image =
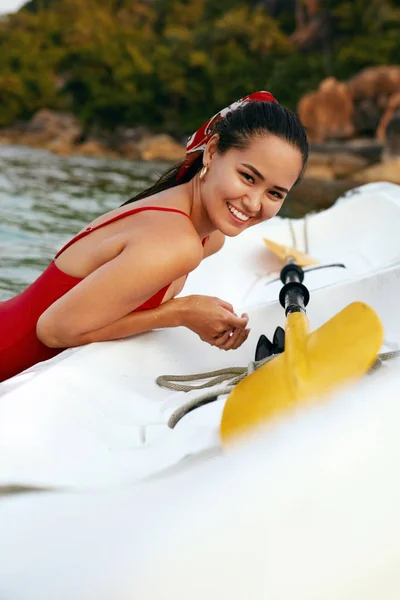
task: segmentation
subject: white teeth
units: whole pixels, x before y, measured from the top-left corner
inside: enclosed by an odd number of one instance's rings
[[[231,203],[227,203],[228,208],[232,214],[233,214],[238,218],[243,221],[245,221],[249,220],[249,217],[245,215],[229,204]]]

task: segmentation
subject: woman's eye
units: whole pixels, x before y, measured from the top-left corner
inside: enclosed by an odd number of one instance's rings
[[[282,194],[274,190],[272,190],[271,189],[270,194],[273,196],[277,199],[282,200],[284,198]]]
[[[252,183],[256,182],[255,181],[254,177],[245,172],[241,172],[241,175],[248,181]]]

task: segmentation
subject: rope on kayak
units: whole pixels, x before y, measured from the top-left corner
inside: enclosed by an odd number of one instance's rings
[[[168,421],[169,428],[173,429],[180,420],[186,415],[190,412],[204,405],[212,402],[217,400],[221,395],[228,395],[234,389],[235,385],[229,385],[208,392],[186,403],[174,411]]]
[[[178,376],[174,375],[166,375],[160,376],[155,380],[159,386],[170,390],[187,392],[216,386],[216,385],[225,381],[229,382],[225,386],[213,389],[191,400],[175,410],[168,421],[168,425],[172,430],[180,420],[190,412],[200,407],[217,400],[219,396],[230,394],[236,384],[252,372],[271,360],[278,355],[273,355],[259,361],[251,361],[247,367],[229,367],[222,369],[195,374]],[[383,362],[391,359],[400,357],[400,350],[379,353],[377,359],[370,369],[369,373],[374,373],[381,367]],[[203,380],[210,379],[201,385],[188,385],[183,383]]]
[[[216,385],[225,381],[229,381],[229,385],[233,386],[246,376],[273,358],[275,354],[259,361],[251,361],[247,367],[229,367],[217,370],[194,374],[178,376],[176,375],[164,375],[160,376],[156,379],[156,383],[161,387],[177,391],[189,392],[194,390],[207,388]],[[204,380],[209,379],[211,380],[199,385],[186,385],[182,383],[173,383],[176,382],[188,382]]]
[[[193,410],[199,407],[214,401],[221,395],[229,394],[238,383],[248,375],[272,359],[276,355],[273,355],[259,361],[251,361],[247,367],[230,367],[223,369],[196,374],[182,376],[168,375],[159,376],[156,380],[157,384],[161,387],[177,391],[181,391],[185,392],[212,387],[224,381],[229,381],[229,383],[223,387],[211,390],[191,400],[180,407],[172,414],[168,422],[169,428],[174,428],[181,418]],[[200,385],[187,385],[173,382],[187,382],[203,380],[204,379],[211,379]]]
[[[247,373],[247,369],[244,367],[231,367],[223,369],[185,376],[165,375],[157,377],[156,383],[161,387],[173,390],[186,392],[212,387],[225,381],[229,381],[232,386],[239,382]],[[186,385],[182,383],[173,383],[176,382],[187,382],[203,380],[204,379],[209,379],[211,380],[199,385]]]
[[[377,358],[375,362],[371,367],[369,372],[372,373],[376,371],[381,367],[383,362],[389,360],[393,358],[398,358],[400,355],[400,350],[395,350],[393,351],[383,352],[379,354],[378,354]]]

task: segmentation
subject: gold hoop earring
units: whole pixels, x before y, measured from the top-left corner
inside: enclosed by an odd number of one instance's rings
[[[203,180],[208,170],[208,166],[204,165],[201,170],[199,176],[200,180]]]

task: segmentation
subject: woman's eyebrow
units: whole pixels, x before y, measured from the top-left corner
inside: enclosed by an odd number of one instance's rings
[[[242,166],[246,167],[250,170],[263,181],[265,181],[264,177],[255,167],[251,165],[246,163],[242,163]],[[274,184],[273,188],[286,193],[290,193],[288,189]]]
[[[286,193],[289,193],[289,190],[286,188],[279,186],[276,185],[272,186],[273,188]]]
[[[263,181],[265,181],[265,179],[263,175],[253,166],[249,164],[243,163],[242,165],[250,170]]]

